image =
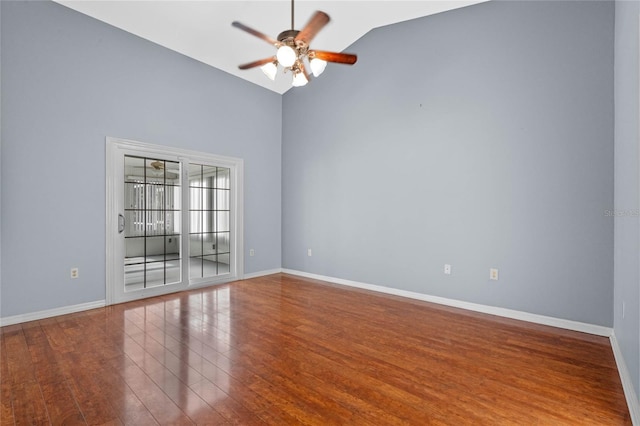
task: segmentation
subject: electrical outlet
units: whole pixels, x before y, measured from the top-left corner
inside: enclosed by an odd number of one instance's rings
[[[312,249],[309,248],[307,252],[307,254],[310,258],[312,255]]]
[[[445,264],[444,267],[444,274],[447,275],[451,275],[451,265],[449,264]]]
[[[79,276],[79,269],[77,268],[72,268],[70,271],[70,277],[73,279],[77,279]]]
[[[254,249],[250,249],[249,251],[249,255],[252,257],[255,256],[255,251]]]
[[[499,275],[498,273],[498,269],[496,268],[491,268],[490,271],[490,280],[498,280]]]

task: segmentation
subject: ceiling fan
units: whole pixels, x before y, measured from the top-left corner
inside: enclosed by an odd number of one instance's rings
[[[275,56],[258,60],[238,66],[243,70],[259,67],[271,80],[275,80],[278,65],[283,66],[284,72],[291,71],[293,75],[292,85],[296,87],[303,86],[309,82],[310,78],[306,65],[308,63],[314,77],[318,77],[324,70],[328,62],[352,65],[357,61],[357,56],[353,54],[313,50],[309,48],[311,41],[330,20],[329,16],[321,11],[316,11],[305,27],[299,31],[294,29],[294,0],[291,0],[291,29],[281,32],[276,40],[235,20],[232,25],[275,46],[277,50]]]
[[[164,176],[168,179],[178,179],[178,174],[176,170],[172,170],[166,169],[165,162],[160,160],[156,160],[149,163],[147,169],[150,174],[156,177],[160,177]],[[141,176],[145,176],[143,169],[141,172]]]
[[[153,169],[158,170],[162,170],[166,167],[165,166],[164,162],[156,160],[156,161],[151,162],[150,165]]]

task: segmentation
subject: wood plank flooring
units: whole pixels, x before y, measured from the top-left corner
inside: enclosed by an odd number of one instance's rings
[[[631,424],[620,381],[608,339],[339,286],[283,274],[265,277],[0,328],[0,424],[182,425],[266,424],[353,425],[463,425],[467,424],[618,425]]]

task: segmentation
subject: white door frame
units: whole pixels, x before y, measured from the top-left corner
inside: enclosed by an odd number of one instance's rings
[[[243,236],[243,159],[219,156],[205,153],[111,137],[106,137],[106,226],[105,230],[106,242],[106,305],[110,305],[136,299],[140,296],[124,298],[117,288],[123,281],[123,236],[117,232],[118,224],[118,215],[122,213],[121,208],[122,200],[117,199],[122,189],[118,187],[121,178],[118,174],[119,164],[125,151],[129,153],[133,151],[142,156],[165,156],[176,157],[186,164],[190,162],[211,163],[230,168],[234,189],[231,193],[230,205],[232,210],[231,221],[232,240],[230,258],[230,273],[204,280],[198,278],[190,282],[188,271],[189,258],[188,245],[188,220],[182,219],[182,254],[183,270],[182,276],[187,285],[179,288],[159,287],[145,291],[144,298],[162,294],[243,279],[244,275]],[[183,191],[183,212],[188,211],[187,196],[188,191]],[[186,167],[182,167],[182,182],[188,182]]]

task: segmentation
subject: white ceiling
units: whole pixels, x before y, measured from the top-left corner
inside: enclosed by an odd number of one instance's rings
[[[163,46],[281,94],[291,87],[291,75],[279,73],[275,81],[269,80],[258,68],[242,71],[238,69],[238,65],[275,55],[275,47],[230,25],[236,20],[274,38],[282,31],[290,28],[291,4],[289,0],[220,1],[216,0],[175,0],[171,1],[149,0],[53,0],[58,3]],[[317,0],[297,0],[295,4],[295,28],[300,30],[316,10],[322,10],[331,17],[331,21],[310,44],[316,49],[340,52],[374,28],[482,2],[488,0],[458,0],[440,1],[434,0],[388,1],[343,0],[339,1]],[[329,64],[327,71],[332,67],[345,65]]]

